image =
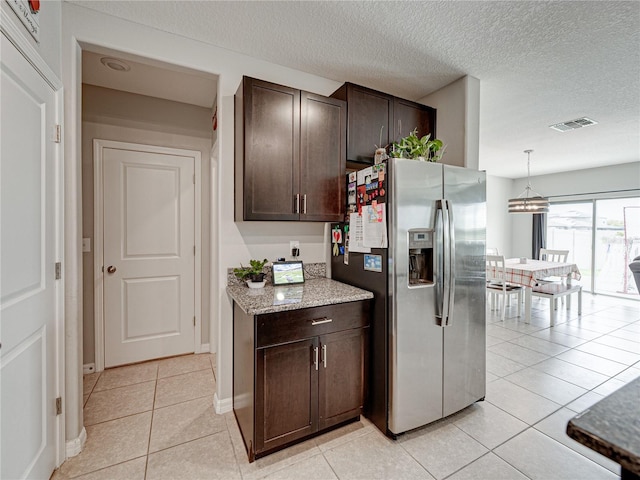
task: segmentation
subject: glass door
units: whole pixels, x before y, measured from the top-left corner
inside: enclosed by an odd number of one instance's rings
[[[569,250],[569,261],[576,263],[581,273],[581,283],[585,291],[632,298],[640,298],[633,276],[628,266],[635,257],[640,256],[640,197],[627,197],[629,198],[601,199],[576,202],[555,203],[551,205],[547,217],[547,248]]]
[[[638,295],[638,291],[631,272],[628,266],[633,258],[640,255],[640,198],[632,198],[595,200],[596,221],[595,240],[595,281],[594,292],[599,293],[617,295]]]
[[[576,263],[581,273],[581,283],[585,291],[592,291],[592,263],[593,213],[593,201],[570,203],[556,203],[551,205],[547,217],[547,231],[546,248],[552,249],[569,250],[568,261]]]

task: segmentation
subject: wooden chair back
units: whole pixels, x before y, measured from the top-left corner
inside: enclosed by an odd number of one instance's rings
[[[487,276],[487,281],[495,283],[503,283],[505,278],[505,257],[502,255],[492,255],[486,254]]]
[[[551,262],[566,263],[569,255],[569,250],[561,250],[547,249],[541,248],[539,258],[546,261]]]
[[[521,297],[522,287],[520,286],[509,284],[505,281],[506,276],[505,257],[502,255],[486,255],[487,275],[487,292],[489,296],[490,303],[495,304],[498,296],[502,297],[501,319],[504,320],[506,312],[506,306],[507,300],[512,295],[517,295],[517,316],[520,317],[521,309]]]

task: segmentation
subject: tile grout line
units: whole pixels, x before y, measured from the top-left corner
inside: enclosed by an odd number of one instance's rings
[[[439,478],[437,477],[433,474],[416,458],[406,449],[402,443],[398,443],[398,444],[407,455],[418,464],[419,467],[426,471],[429,475],[435,479]]]
[[[573,452],[579,455],[585,459],[602,468],[606,470],[615,474],[619,474],[618,472],[614,472],[606,467],[593,460],[582,453],[559,441],[542,431],[532,426],[532,428],[537,432],[545,436],[551,440],[567,448]]]
[[[528,368],[533,368],[542,373],[553,377],[586,390],[586,391],[575,399],[567,403],[561,404],[550,399],[547,399],[561,406],[557,409],[545,416],[541,419],[530,425],[528,422],[524,422],[526,426],[524,430],[512,436],[492,449],[486,449],[488,450],[476,459],[443,478],[448,478],[479,459],[484,457],[489,453],[494,453],[502,461],[524,475],[523,473],[504,459],[494,452],[495,449],[500,447],[517,436],[532,429],[536,432],[541,434],[547,438],[566,447],[573,452],[578,454],[593,463],[609,471],[610,470],[573,449],[538,429],[534,426],[555,414],[563,408],[569,408],[566,406],[589,393],[595,393],[594,390],[598,388],[603,384],[613,379],[624,372],[626,372],[633,368],[638,369],[640,366],[640,362],[636,362],[632,365],[620,364],[625,367],[621,372],[614,375],[603,374],[589,369],[586,369],[602,375],[607,378],[603,382],[595,386],[591,389],[585,389],[584,387],[575,384],[553,374],[539,370],[534,367],[550,358],[554,358],[562,361],[567,364],[577,366],[581,368],[585,368],[580,365],[576,365],[570,362],[557,358],[557,356],[565,352],[563,352],[553,355],[549,355],[543,352],[538,352],[525,346],[512,343],[518,338],[522,338],[529,337],[539,339],[554,344],[560,345],[567,348],[566,352],[568,352],[574,350],[596,357],[610,360],[610,359],[579,350],[575,347],[570,347],[535,336],[533,334],[554,328],[552,327],[548,327],[542,328],[533,332],[524,332],[517,330],[511,330],[507,327],[502,326],[492,322],[491,325],[495,325],[520,334],[520,335],[509,340],[503,340],[499,343],[509,342],[510,344],[517,345],[528,350],[547,356],[548,358],[532,365],[523,365],[523,369],[517,371],[522,371]],[[145,479],[147,475],[149,463],[151,434],[153,430],[153,421],[155,417],[156,406],[155,405],[157,394],[159,369],[158,368],[156,375],[153,404],[152,409],[151,421],[149,429],[149,435],[147,445],[147,450],[145,468]],[[614,331],[620,330],[638,322],[637,319],[627,325],[614,330],[608,333],[604,333],[590,340],[586,340],[579,337],[575,337],[585,341],[581,345],[589,344],[590,342],[599,343],[594,341],[607,335],[609,335]],[[241,478],[245,477],[242,471],[236,450],[232,448],[236,471],[238,471]],[[530,392],[545,398],[545,396],[527,388],[514,383],[505,377],[510,375],[500,376],[496,375],[497,379],[503,379],[510,383]],[[165,448],[164,450],[188,443],[190,443],[222,432],[224,429],[217,432],[185,442]],[[233,442],[231,439],[231,433],[229,423],[229,418],[225,415],[224,423],[230,443],[233,447]],[[159,409],[166,408],[182,404],[197,399],[207,397],[206,396],[198,397],[173,404],[157,408]],[[323,459],[326,461],[334,475],[339,478],[333,467],[329,462],[325,454],[328,453],[321,450],[319,453],[323,455]],[[479,441],[465,431],[453,422],[457,429],[461,431],[467,436],[477,442],[485,448],[487,448]],[[506,411],[487,400],[491,405],[510,416],[522,422],[520,418]],[[429,474],[431,473],[406,450],[402,444],[400,444],[404,451],[415,461]],[[96,386],[100,378],[99,376],[88,395],[87,399],[93,395]],[[212,368],[214,385],[216,380],[215,373],[213,365],[210,360],[209,364],[212,366],[206,368]],[[165,378],[170,378],[179,375],[196,372],[201,370],[195,370],[170,376]],[[625,351],[614,346],[602,344],[614,350]],[[276,471],[279,471],[297,463],[304,461],[306,459],[303,459],[293,464],[283,466],[283,468]],[[122,462],[96,470],[97,471],[105,469],[126,462]],[[498,353],[492,352],[494,354],[512,361],[509,357],[505,357]],[[571,337],[573,335],[562,332],[557,332],[560,334],[566,335]],[[621,382],[628,383],[626,380],[616,379]],[[355,440],[356,439],[351,439],[350,441],[340,445],[341,446]],[[593,332],[597,334],[601,332]],[[565,323],[570,326],[570,323]],[[560,325],[557,322],[556,325]],[[487,373],[491,373],[488,370]]]
[[[244,475],[242,471],[236,450],[236,448],[229,429],[229,424],[228,417],[223,413],[227,433],[229,438],[229,442],[231,446],[234,458],[235,464],[239,472],[240,478],[244,480]],[[234,416],[234,422],[235,420],[235,414]]]
[[[149,431],[149,435],[147,445],[147,452],[145,460],[144,479],[146,480],[149,464],[149,457],[151,438],[152,433],[153,429],[153,422],[155,411],[155,403],[157,394],[158,382],[159,366],[157,366],[154,392],[154,396],[152,404],[152,411],[150,424]]]
[[[170,378],[175,378],[173,377],[184,375],[198,372],[206,370],[212,370],[212,366],[210,364],[209,367],[202,368],[198,368],[194,370],[191,370],[173,374],[174,375],[169,375],[161,377],[158,377],[158,380],[162,380]],[[215,379],[215,375],[214,373],[214,377]]]

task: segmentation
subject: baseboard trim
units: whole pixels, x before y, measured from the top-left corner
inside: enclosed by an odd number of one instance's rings
[[[66,457],[67,459],[75,456],[81,453],[82,450],[86,441],[87,437],[86,429],[83,427],[79,435],[76,439],[70,440],[66,442]]]
[[[83,375],[95,373],[96,371],[95,363],[90,363],[88,364],[84,364],[83,367]]]
[[[215,392],[213,401],[216,414],[222,414],[230,412],[233,410],[233,404],[231,398],[219,399]]]
[[[195,352],[198,353],[205,353],[210,352],[210,345],[209,343],[205,343],[200,345],[199,352]]]

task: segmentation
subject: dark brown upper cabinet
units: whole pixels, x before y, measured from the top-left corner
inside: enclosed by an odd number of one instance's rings
[[[381,92],[350,83],[345,83],[331,95],[347,102],[347,160],[349,168],[361,168],[365,165],[373,164],[376,146],[385,147],[406,136],[416,127],[420,136],[430,134],[435,137],[435,130],[436,110],[430,107],[403,99]]]
[[[332,94],[332,97],[347,101],[347,161],[365,165],[372,164],[376,146],[383,147],[390,143],[389,136],[390,126],[393,121],[393,96],[351,83],[346,83]]]
[[[343,218],[345,201],[344,181],[346,150],[346,102],[247,77],[243,78],[235,97],[235,220],[320,221],[338,221]]]
[[[393,121],[394,129],[391,140],[393,142],[397,141],[401,138],[408,136],[410,132],[417,128],[417,134],[419,138],[430,133],[435,139],[435,124],[436,110],[431,107],[399,98],[394,98]]]

